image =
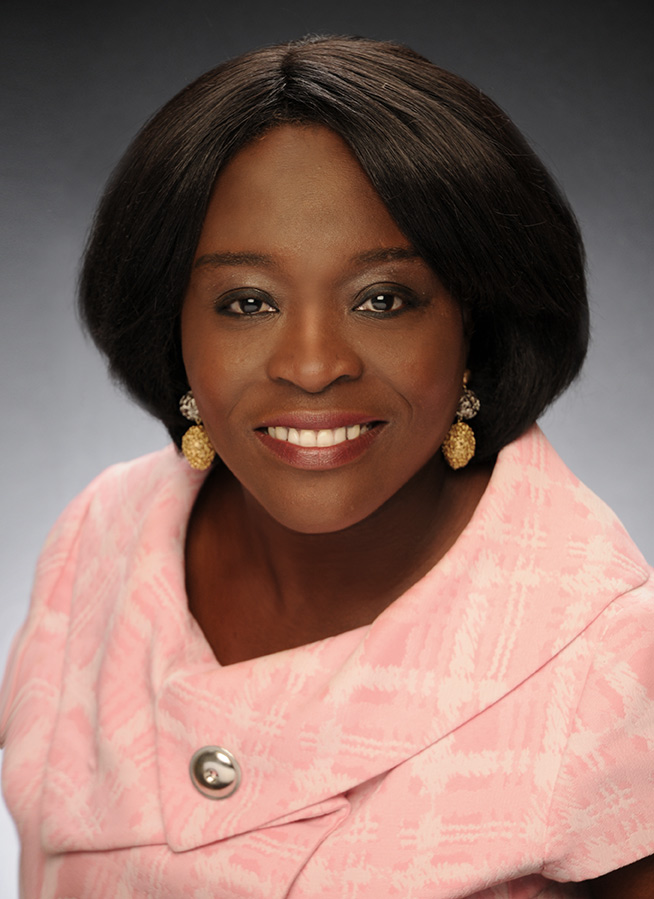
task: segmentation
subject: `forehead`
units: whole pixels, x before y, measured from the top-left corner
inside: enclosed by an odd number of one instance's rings
[[[282,243],[289,247],[307,243],[319,237],[323,244],[355,240],[358,247],[408,244],[349,147],[340,136],[322,125],[287,125],[274,128],[241,149],[220,172],[213,191],[198,251],[208,251],[202,244],[209,239],[231,245],[225,249],[248,250],[259,241]]]

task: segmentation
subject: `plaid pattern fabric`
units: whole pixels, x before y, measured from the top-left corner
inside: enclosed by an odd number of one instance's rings
[[[204,475],[190,470],[171,448],[105,472],[65,511],[43,550],[28,619],[15,641],[0,699],[0,734],[5,745],[2,786],[22,841],[21,892],[28,899],[334,899],[492,899],[555,899],[577,895],[571,881],[593,877],[654,852],[654,598],[648,567],[611,511],[572,475],[536,427],[501,452],[487,490],[462,536],[438,565],[366,627],[294,649],[222,668],[187,608],[184,586],[184,540],[187,518]],[[243,782],[230,798],[212,802],[193,788],[188,765],[195,750],[209,744],[226,747],[240,762]]]

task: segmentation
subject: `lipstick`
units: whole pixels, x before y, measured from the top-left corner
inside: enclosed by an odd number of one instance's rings
[[[327,470],[350,463],[362,456],[377,438],[386,423],[364,415],[353,413],[300,413],[296,412],[273,417],[254,431],[264,446],[287,464],[300,469]]]

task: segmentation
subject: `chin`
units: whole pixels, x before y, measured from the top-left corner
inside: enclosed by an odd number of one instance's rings
[[[380,498],[378,503],[370,502],[369,497],[365,503],[358,503],[350,496],[341,503],[333,501],[338,498],[331,495],[327,501],[321,501],[315,497],[310,497],[299,500],[286,497],[279,503],[269,503],[263,506],[269,517],[286,529],[301,534],[327,534],[345,531],[365,521],[376,512],[378,508],[384,504],[386,498]]]

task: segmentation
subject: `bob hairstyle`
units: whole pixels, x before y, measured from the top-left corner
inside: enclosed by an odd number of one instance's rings
[[[474,422],[478,460],[487,459],[524,431],[575,378],[584,360],[589,336],[583,246],[574,216],[557,186],[505,113],[475,87],[401,45],[350,37],[318,37],[261,49],[223,63],[189,85],[153,116],[134,140],[109,181],[96,216],[83,261],[79,298],[82,319],[118,379],[137,401],[163,422],[178,447],[188,423],[178,410],[179,397],[189,389],[181,353],[180,312],[205,214],[216,177],[228,160],[252,139],[282,123],[321,124],[343,137],[399,227],[462,308],[470,339],[469,366],[482,409]]]

